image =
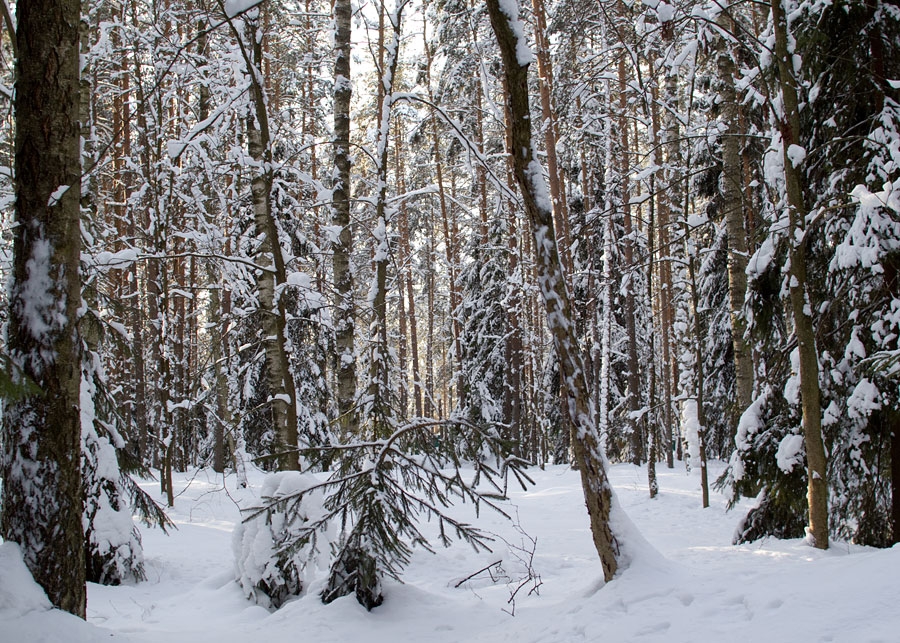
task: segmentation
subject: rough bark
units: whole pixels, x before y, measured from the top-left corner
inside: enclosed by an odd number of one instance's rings
[[[646,419],[648,446],[647,466],[649,494],[651,499],[657,496],[659,490],[656,471],[656,467],[659,451],[659,430],[657,416],[658,403],[656,395],[657,365],[652,357],[650,363],[645,366],[649,369],[648,411],[643,415]],[[651,198],[649,206],[647,279],[647,297],[652,306],[653,298],[653,277],[655,258],[654,224],[655,210],[654,202]],[[648,342],[655,355],[656,349],[656,325],[652,322],[647,332],[649,333]],[[651,177],[650,192],[655,193],[655,180]],[[653,119],[658,125],[658,117]]]
[[[604,466],[604,457],[600,452],[593,420],[594,416],[585,372],[575,330],[569,296],[555,239],[552,209],[539,164],[535,158],[532,142],[528,89],[528,64],[521,63],[517,56],[518,38],[510,23],[519,17],[507,15],[500,7],[499,0],[488,0],[486,4],[501,53],[505,76],[510,129],[510,153],[513,159],[515,177],[520,189],[524,208],[531,222],[535,245],[535,258],[541,294],[545,304],[548,328],[552,336],[559,363],[562,383],[566,390],[569,419],[575,427],[574,454],[578,464],[594,542],[607,582],[613,578],[618,568],[619,546],[610,525],[613,494]]]
[[[620,185],[620,193],[619,197],[623,214],[623,225],[624,237],[623,242],[624,278],[622,284],[622,295],[624,299],[627,346],[628,389],[627,398],[632,462],[636,465],[640,465],[643,459],[643,437],[638,416],[641,405],[639,365],[637,352],[636,311],[634,280],[634,236],[628,187],[629,165],[627,155],[629,139],[627,117],[627,77],[624,58],[620,58],[618,65],[619,116],[618,121],[619,141],[617,162]]]
[[[891,489],[892,499],[891,510],[892,532],[892,544],[900,543],[900,413],[896,412],[892,414],[890,451],[891,455]]]
[[[451,325],[455,370],[455,382],[457,397],[461,400],[465,387],[463,374],[460,367],[460,357],[462,353],[461,337],[462,331],[459,308],[461,303],[461,297],[457,280],[459,260],[458,253],[458,230],[454,219],[451,223],[451,214],[446,193],[443,171],[444,162],[442,158],[437,114],[432,112],[430,119],[430,128],[435,166],[435,176],[438,192],[441,220],[445,242],[444,247],[449,273],[449,286]],[[429,89],[429,100],[435,102],[431,90],[432,47],[425,43],[426,61],[426,85]]]
[[[350,71],[351,45],[350,41],[352,8],[350,0],[334,0],[335,33],[334,42],[336,56],[334,68],[335,83],[334,90],[334,183],[332,187],[332,223],[339,231],[332,244],[335,340],[337,355],[337,391],[338,423],[342,433],[356,434],[358,430],[358,417],[356,411],[356,360],[354,344],[355,328],[353,298],[353,281],[350,262],[353,250],[353,238],[350,223],[350,171],[351,165],[350,142],[350,110],[351,94]]]
[[[286,347],[286,307],[281,291],[287,282],[286,273],[276,222],[272,211],[271,194],[273,180],[271,138],[268,121],[268,107],[261,75],[262,42],[252,21],[247,21],[247,43],[253,48],[249,53],[241,42],[241,50],[250,75],[253,114],[247,121],[248,151],[255,164],[251,181],[251,191],[254,222],[260,242],[256,254],[256,263],[262,268],[258,271],[257,286],[266,364],[266,378],[269,390],[271,413],[275,431],[278,466],[282,471],[299,469],[296,403],[296,392]]]
[[[736,431],[737,423],[742,413],[752,403],[753,370],[751,349],[744,338],[747,327],[742,312],[746,296],[747,282],[748,243],[745,222],[747,218],[743,189],[744,180],[741,153],[742,140],[740,99],[735,88],[735,75],[736,67],[732,48],[724,44],[718,54],[718,68],[722,86],[722,120],[727,128],[722,140],[722,175],[720,181],[721,204],[728,236],[728,251],[727,258],[730,310],[735,373],[735,389],[736,396],[732,432]],[[719,20],[725,29],[734,32],[734,23],[729,12],[723,12]]]
[[[0,531],[5,540],[19,543],[27,566],[55,606],[84,618],[86,605],[85,566],[82,520],[82,495],[79,404],[81,368],[80,341],[77,326],[82,291],[79,273],[80,240],[81,153],[79,143],[79,44],[80,0],[31,0],[17,4],[19,58],[16,67],[16,225],[13,230],[14,260],[9,312],[8,349],[14,369],[41,389],[8,402],[3,414],[2,445],[3,504]]]
[[[675,424],[673,390],[679,379],[677,358],[675,360],[675,292],[671,257],[673,253],[671,234],[673,222],[678,220],[683,189],[685,185],[682,180],[679,111],[678,73],[667,67],[664,95],[663,131],[665,160],[663,197],[660,202],[658,228],[661,259],[659,267],[660,295],[662,314],[662,333],[665,398],[665,443],[667,468],[674,468],[674,428]],[[670,42],[674,40],[670,22],[665,23],[664,35]]]
[[[690,246],[689,232],[685,220],[685,253],[687,260],[693,322],[693,345],[695,365],[695,397],[697,406],[698,436],[698,447],[700,455],[702,508],[709,508],[709,492],[708,471],[706,449],[706,427],[704,407],[705,398],[704,391],[704,377],[702,348],[704,343],[700,303],[696,277],[696,266],[697,260],[694,252]]]
[[[771,3],[775,33],[775,55],[778,73],[778,81],[783,103],[783,114],[776,114],[782,138],[786,202],[790,222],[789,283],[790,302],[799,354],[802,419],[807,458],[808,478],[809,534],[815,547],[827,550],[829,543],[828,512],[828,495],[826,479],[826,458],[822,432],[818,358],[810,303],[807,288],[806,243],[806,210],[804,202],[804,178],[800,168],[795,166],[790,157],[789,147],[800,143],[799,102],[796,81],[793,76],[792,57],[789,52],[787,20],[781,0],[776,0]]]
[[[558,237],[564,270],[570,275],[572,268],[571,243],[569,236],[568,207],[563,187],[563,173],[558,161],[556,148],[559,138],[556,114],[552,101],[553,79],[553,71],[550,53],[550,45],[547,35],[546,13],[543,0],[531,0],[534,14],[535,54],[538,69],[539,89],[543,131],[551,200],[553,204],[555,226],[558,232]]]
[[[401,29],[401,13],[399,7],[396,13],[388,16],[391,23],[391,44],[386,61],[382,60],[382,65],[387,64],[387,69],[382,68],[379,98],[379,128],[377,137],[376,182],[378,189],[376,201],[374,263],[375,282],[373,292],[373,316],[370,332],[371,351],[369,381],[367,394],[368,402],[371,406],[370,416],[377,440],[389,437],[393,430],[392,426],[384,421],[385,414],[390,413],[391,401],[387,323],[387,277],[388,265],[391,260],[390,238],[388,230],[391,217],[387,202],[387,185],[390,126],[394,98],[393,89],[399,57]]]

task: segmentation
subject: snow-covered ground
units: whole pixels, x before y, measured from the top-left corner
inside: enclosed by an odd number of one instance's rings
[[[710,509],[701,509],[697,476],[687,476],[679,464],[675,470],[659,469],[660,496],[649,500],[644,469],[617,464],[610,473],[621,504],[649,544],[631,543],[637,559],[613,582],[603,587],[601,570],[593,550],[577,474],[562,467],[531,471],[537,485],[511,494],[510,512],[518,518],[518,527],[494,514],[482,512],[480,524],[500,537],[493,553],[476,553],[462,543],[432,554],[417,550],[402,585],[387,581],[385,604],[368,614],[351,596],[323,606],[314,581],[307,594],[272,613],[247,601],[234,580],[231,530],[239,517],[237,502],[250,503],[262,484],[262,473],[251,478],[251,489],[235,489],[235,480],[200,471],[175,478],[180,493],[170,515],[179,528],[170,537],[157,530],[142,529],[148,581],[133,586],[111,587],[89,585],[88,623],[49,608],[8,545],[0,545],[0,642],[5,643],[104,641],[222,643],[234,641],[297,642],[525,643],[626,642],[900,642],[900,547],[882,551],[835,543],[827,553],[812,549],[802,541],[766,541],[738,547],[730,545],[735,524],[746,506],[726,514],[724,498],[714,492]],[[504,572],[482,573],[456,588],[460,580],[500,559]],[[532,556],[531,566],[539,578],[528,581],[526,563]],[[511,604],[510,594],[522,585]]]

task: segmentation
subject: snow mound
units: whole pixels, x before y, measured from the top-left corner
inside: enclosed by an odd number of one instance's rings
[[[24,563],[19,545],[12,542],[2,542],[0,546],[0,618],[11,618],[23,615],[30,612],[50,610],[52,606],[43,589],[34,581],[30,572]]]
[[[300,595],[313,578],[313,572],[327,561],[323,555],[330,541],[315,524],[322,518],[324,495],[321,489],[313,489],[319,482],[313,475],[287,471],[267,476],[261,490],[262,506],[247,509],[249,518],[235,526],[233,537],[236,579],[243,589],[245,596],[264,607],[277,609],[290,598]]]

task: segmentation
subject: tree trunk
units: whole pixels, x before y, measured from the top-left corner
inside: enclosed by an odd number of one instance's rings
[[[790,301],[799,353],[802,420],[806,449],[808,477],[809,534],[815,547],[827,550],[829,542],[826,458],[822,433],[818,358],[811,310],[812,306],[807,290],[806,251],[806,212],[803,193],[803,176],[799,167],[795,167],[790,147],[800,143],[799,103],[792,59],[788,46],[788,26],[781,0],[774,0],[771,4],[775,34],[775,55],[783,104],[783,114],[775,114],[781,131],[786,198],[790,224],[789,278]]]
[[[751,350],[744,337],[747,327],[742,312],[746,296],[748,251],[747,233],[745,225],[746,217],[743,194],[743,162],[741,156],[742,137],[740,121],[740,101],[736,88],[734,52],[726,43],[719,52],[718,59],[719,76],[722,83],[722,119],[727,128],[722,141],[722,176],[720,182],[722,206],[728,237],[728,279],[735,375],[735,403],[732,432],[736,431],[738,419],[752,401],[753,371]],[[719,18],[725,30],[734,31],[734,20],[726,10]]]
[[[704,387],[703,353],[703,331],[699,296],[696,277],[696,253],[691,247],[689,227],[685,218],[685,254],[687,262],[693,322],[693,339],[692,344],[694,352],[695,368],[695,396],[697,408],[698,436],[698,448],[700,457],[702,508],[709,508],[709,490],[706,448],[706,425],[704,407],[705,400]]]
[[[619,106],[618,125],[620,141],[618,148],[618,176],[620,183],[620,199],[623,215],[624,238],[623,242],[624,276],[622,287],[625,309],[628,379],[627,407],[629,418],[627,424],[630,430],[631,455],[633,464],[640,465],[643,460],[643,437],[638,416],[641,406],[639,366],[637,348],[636,316],[634,254],[634,241],[628,185],[629,177],[628,146],[629,140],[627,114],[627,79],[624,58],[620,58],[618,65],[618,78]]]
[[[571,274],[572,267],[571,244],[569,237],[568,207],[563,186],[563,174],[558,162],[556,149],[559,138],[556,115],[552,102],[553,74],[550,53],[550,44],[548,40],[545,8],[543,0],[531,0],[534,13],[535,55],[538,64],[539,90],[547,167],[551,200],[553,205],[555,226],[558,232],[558,239],[563,267],[567,274]],[[567,284],[570,289],[572,284]]]
[[[536,159],[532,145],[527,75],[529,62],[520,58],[516,53],[521,44],[514,27],[522,28],[517,16],[509,16],[500,6],[499,0],[488,0],[487,7],[503,60],[510,128],[510,151],[525,210],[531,222],[535,245],[535,258],[541,293],[546,306],[548,328],[552,336],[560,367],[561,381],[566,390],[569,419],[576,428],[574,450],[579,468],[595,546],[601,561],[605,580],[611,581],[618,568],[619,547],[610,525],[613,495],[597,440],[591,399],[574,325],[569,296],[555,239],[552,208],[540,165]]]
[[[451,224],[451,213],[447,201],[443,171],[443,162],[440,144],[440,135],[436,113],[432,112],[430,119],[430,127],[435,167],[435,175],[445,243],[444,245],[449,274],[449,286],[451,325],[454,359],[455,384],[458,398],[461,399],[464,388],[464,377],[460,367],[460,359],[462,350],[461,341],[462,328],[460,318],[460,309],[461,297],[457,280],[457,271],[459,262],[458,251],[459,236],[455,218]],[[429,94],[429,100],[434,101],[431,89],[432,46],[425,42],[426,64],[426,84]]]
[[[16,114],[16,225],[13,229],[14,261],[9,310],[8,348],[14,370],[24,390],[21,397],[7,402],[2,421],[2,445],[3,503],[0,532],[5,540],[19,543],[27,567],[55,606],[84,618],[86,606],[85,565],[82,519],[80,396],[81,363],[78,312],[81,301],[81,284],[79,275],[81,170],[79,115],[79,29],[81,9],[80,0],[31,0],[17,4],[18,19],[15,110]],[[39,394],[26,385],[30,381],[41,389]]]
[[[352,4],[350,0],[334,0],[335,31],[334,45],[336,54],[334,70],[334,183],[332,187],[332,224],[339,229],[332,245],[333,277],[334,281],[334,319],[337,356],[337,392],[338,422],[342,433],[356,434],[358,430],[358,418],[356,410],[356,359],[354,343],[355,330],[352,274],[350,264],[353,248],[353,238],[350,223],[350,169],[351,165],[350,142],[350,112],[351,92],[350,73]]]
[[[393,432],[393,425],[384,419],[393,412],[390,387],[389,348],[387,337],[387,271],[391,256],[389,229],[391,215],[387,203],[388,149],[390,134],[390,122],[394,98],[393,90],[399,56],[402,4],[398,1],[398,10],[388,16],[391,23],[391,45],[388,52],[387,69],[382,68],[382,75],[379,81],[379,125],[376,147],[380,154],[376,158],[376,184],[378,188],[376,203],[374,239],[374,258],[373,319],[370,329],[371,354],[367,405],[371,405],[370,417],[372,421],[375,439],[385,439]]]
[[[651,320],[650,328],[646,330],[649,334],[648,341],[651,351],[650,359],[646,366],[649,371],[649,380],[647,410],[643,415],[646,421],[648,448],[647,466],[649,494],[651,499],[657,496],[659,490],[656,471],[656,467],[659,450],[659,429],[657,419],[657,400],[656,396],[657,364],[654,358],[656,351],[656,330],[654,324]],[[647,296],[652,310],[653,294],[653,277],[655,258],[654,225],[655,213],[654,201],[652,198],[649,203],[648,246],[647,279]],[[656,193],[655,179],[650,177],[650,194]]]
[[[248,53],[243,42],[238,40],[250,75],[253,115],[247,119],[248,151],[256,166],[251,181],[252,205],[257,236],[260,240],[256,255],[256,262],[261,268],[256,280],[265,350],[267,381],[276,441],[276,451],[279,470],[295,470],[299,469],[296,400],[296,392],[286,346],[286,310],[282,290],[287,281],[286,271],[277,228],[271,205],[271,192],[273,179],[271,141],[265,92],[261,77],[262,43],[254,21],[245,20],[247,31],[246,42],[253,48]]]
[[[891,430],[891,440],[890,444],[891,452],[891,482],[892,504],[891,508],[892,526],[892,544],[900,543],[900,413],[895,411],[889,415],[892,421],[890,426]]]

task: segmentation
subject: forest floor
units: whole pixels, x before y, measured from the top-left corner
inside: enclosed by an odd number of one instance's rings
[[[232,530],[240,515],[237,503],[252,504],[262,485],[263,473],[254,473],[248,489],[236,489],[235,479],[200,470],[176,477],[177,499],[170,515],[179,528],[168,536],[157,530],[142,529],[148,581],[114,588],[89,584],[88,623],[46,607],[32,595],[36,587],[9,563],[9,552],[0,556],[0,639],[3,643],[115,641],[178,643],[257,641],[267,642],[467,643],[688,642],[900,642],[900,546],[879,551],[838,542],[823,553],[800,540],[767,540],[737,547],[730,544],[735,527],[749,504],[727,513],[725,497],[713,491],[710,509],[701,509],[699,478],[676,463],[676,469],[659,468],[660,495],[652,501],[647,494],[646,469],[627,465],[614,465],[610,475],[622,506],[647,542],[632,534],[628,548],[635,560],[606,587],[592,543],[577,473],[560,466],[530,472],[537,484],[526,491],[512,491],[508,509],[519,526],[491,512],[482,512],[479,524],[499,536],[493,553],[478,553],[460,542],[433,554],[417,549],[404,577],[405,583],[385,582],[385,603],[368,614],[351,596],[323,606],[316,591],[324,579],[313,581],[305,595],[272,612],[247,601],[233,578]],[[501,559],[502,572],[494,567],[457,587],[461,579]],[[158,494],[156,483],[148,481],[145,488]]]

